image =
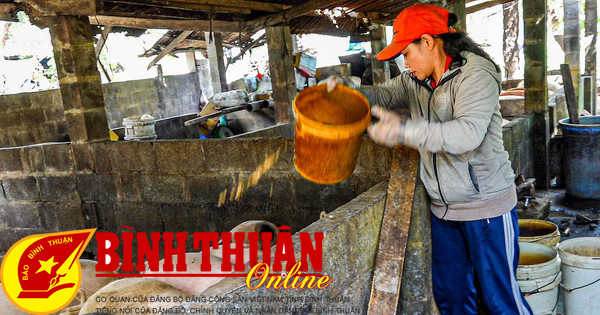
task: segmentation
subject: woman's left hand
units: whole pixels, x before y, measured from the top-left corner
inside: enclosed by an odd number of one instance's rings
[[[368,127],[368,134],[376,143],[387,146],[392,147],[398,144],[401,144],[401,134],[403,134],[403,129],[406,122],[407,118],[396,113],[390,110],[385,109],[379,106],[376,106],[371,109],[371,115],[379,118],[379,121]]]

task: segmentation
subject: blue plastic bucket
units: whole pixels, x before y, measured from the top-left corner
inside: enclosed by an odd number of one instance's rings
[[[568,195],[579,198],[590,199],[600,199],[600,116],[586,116],[580,118],[580,124],[571,124],[569,119],[563,119],[559,121],[559,125],[563,132],[564,148],[563,163],[565,178],[566,191]]]

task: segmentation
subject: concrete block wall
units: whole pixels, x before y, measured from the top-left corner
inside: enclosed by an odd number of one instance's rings
[[[196,59],[197,71],[197,76],[198,74],[200,88],[203,94],[208,98],[214,95],[212,87],[212,82],[210,72],[210,68],[208,59]]]
[[[532,116],[527,114],[526,114],[514,119],[507,124],[503,126],[503,136],[504,148],[509,153],[509,157],[515,175],[523,174],[527,178],[534,177],[533,166],[533,147],[531,134],[532,130]]]
[[[59,90],[50,90],[42,92],[13,94],[11,95],[0,95],[0,147],[16,146],[34,143],[38,143],[58,141],[69,141],[68,133],[63,109],[61,95]]]
[[[110,83],[102,85],[109,128],[116,128],[122,126],[122,121],[125,117],[147,113],[153,115],[157,119],[194,113],[198,113],[198,106],[200,95],[200,85],[197,72],[182,75],[168,76],[151,79]],[[6,147],[26,145],[36,143],[69,141],[61,95],[59,90],[50,90],[39,92],[4,95],[0,95],[0,147]]]
[[[150,79],[122,82],[109,83],[103,85],[103,89],[108,122],[110,128],[116,128],[122,126],[122,120],[126,117],[145,114],[149,114],[158,119],[192,113],[197,113],[199,109],[198,105],[200,97],[200,85],[197,73],[189,73],[181,75],[158,77]]]
[[[388,171],[391,158],[391,152],[365,138],[353,177],[339,184],[327,186],[314,184],[303,179],[295,170],[293,164],[293,140],[280,138],[267,139],[203,140],[135,142],[109,142],[85,144],[64,143],[0,149],[0,254],[21,238],[36,233],[89,228],[117,232],[125,230],[122,226],[134,227],[138,231],[226,231],[246,220],[260,219],[291,226],[296,231],[317,220],[321,211],[330,211],[347,202],[389,176]],[[219,194],[226,189],[230,192],[238,183],[240,176],[245,179],[264,161],[265,157],[280,149],[279,161],[262,178],[259,184],[245,192],[239,201],[228,202],[218,208]],[[93,256],[96,245],[92,242],[86,251]]]
[[[318,272],[327,275],[334,281],[324,290],[277,290],[261,288],[249,291],[244,282],[246,278],[227,278],[203,292],[201,296],[246,296],[248,301],[243,301],[208,303],[185,303],[182,307],[187,310],[194,309],[212,309],[216,312],[218,308],[245,308],[260,309],[275,308],[274,314],[366,314],[366,305],[370,296],[372,274],[379,241],[379,236],[387,192],[387,180],[374,186],[350,202],[339,207],[323,218],[314,222],[301,231],[310,233],[323,232],[323,272]],[[299,234],[293,236],[294,248],[298,248],[295,260],[300,261],[299,249],[300,245]],[[355,308],[354,312],[344,312],[346,308]],[[318,311],[318,309],[332,309],[328,312]],[[268,302],[266,298],[280,298]],[[297,299],[300,295],[305,299]],[[342,310],[335,311],[336,307]]]

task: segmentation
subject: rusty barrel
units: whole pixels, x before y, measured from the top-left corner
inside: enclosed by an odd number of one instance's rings
[[[327,85],[323,84],[305,89],[298,93],[294,99],[293,106],[295,117],[295,147],[294,164],[297,171],[306,179],[319,184],[335,184],[347,179],[352,173],[355,167],[363,134],[370,122],[370,109],[369,102],[360,92],[343,85],[337,85],[333,91],[327,92]]]

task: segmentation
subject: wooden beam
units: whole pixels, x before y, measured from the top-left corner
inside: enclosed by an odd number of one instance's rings
[[[399,300],[409,230],[419,163],[419,155],[417,151],[399,145],[395,147],[390,174],[387,197],[384,211],[374,272],[370,299],[367,314],[371,315],[384,314],[396,314]]]
[[[255,47],[261,41],[265,39],[266,37],[266,33],[262,35],[257,39],[242,49],[238,55],[234,57],[230,60],[229,64],[232,64],[240,58],[249,50]]]
[[[565,99],[568,111],[569,117],[569,123],[574,124],[579,124],[578,101],[577,101],[572,78],[569,64],[561,64],[560,67],[562,75],[564,89]]]
[[[15,21],[17,7],[16,4],[12,3],[0,3],[0,20],[11,21]]]
[[[253,20],[247,23],[252,26],[249,32],[252,33],[260,29],[280,23],[286,20],[290,20],[299,16],[307,14],[314,10],[329,6],[336,5],[345,1],[335,0],[324,1],[316,0],[310,0],[303,3],[290,8],[285,10],[280,13],[270,15]]]
[[[472,13],[491,7],[500,4],[502,4],[513,1],[515,0],[492,0],[486,2],[471,6],[467,6],[466,9],[466,13],[468,14]],[[469,2],[471,1],[466,1]]]
[[[198,31],[210,31],[210,21],[206,20],[185,20],[163,19],[152,19],[129,17],[120,17],[100,15],[89,16],[90,23],[96,25],[108,25],[125,27],[146,29],[150,28],[157,29],[187,30]],[[240,32],[240,22],[235,22],[215,20],[212,23],[212,30],[215,32]],[[244,28],[244,24],[242,24],[242,28]]]
[[[154,60],[152,60],[148,66],[148,70],[149,69],[153,66],[165,56],[169,53],[174,49],[193,32],[191,31],[184,31],[166,47],[160,52]]]
[[[102,49],[105,44],[107,38],[109,34],[112,29],[112,26],[108,25],[102,30],[101,36],[95,48],[95,53],[97,58],[99,58],[100,53]]]
[[[233,7],[217,5],[207,5],[185,2],[176,1],[154,0],[104,0],[107,2],[123,4],[135,4],[163,8],[181,9],[188,10],[212,11],[216,12],[233,13],[250,14],[251,10],[247,8],[239,7]]]
[[[191,3],[205,5],[216,5],[226,7],[240,8],[244,8],[257,11],[274,12],[280,12],[286,9],[291,7],[291,6],[272,3],[254,1],[244,0],[188,0],[184,3]]]

